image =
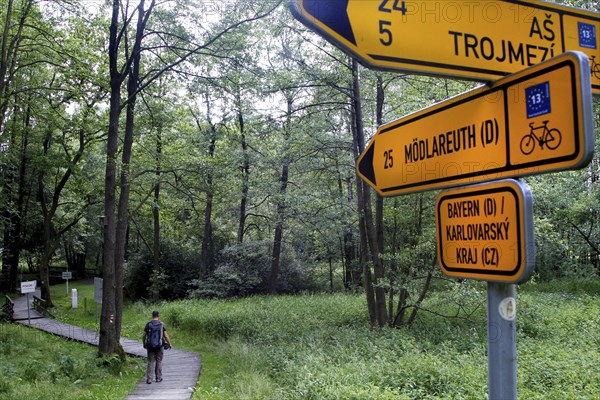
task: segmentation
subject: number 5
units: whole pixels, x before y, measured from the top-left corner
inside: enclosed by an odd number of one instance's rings
[[[393,40],[392,36],[392,32],[387,27],[387,26],[391,26],[393,24],[389,21],[380,20],[379,23],[379,29],[380,33],[385,37],[381,38],[380,37],[380,42],[385,46],[389,46],[391,45]]]

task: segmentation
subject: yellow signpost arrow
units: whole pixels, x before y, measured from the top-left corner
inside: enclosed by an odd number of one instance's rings
[[[478,80],[494,80],[547,60],[569,50],[585,52],[591,60],[593,94],[600,94],[600,13],[565,6],[542,1],[497,0],[491,1],[415,1],[386,0],[290,0],[291,9],[296,18],[335,45],[354,56],[368,67],[452,76]]]
[[[528,186],[523,182],[512,180],[505,180],[492,183],[445,191],[439,195],[436,204],[437,244],[439,264],[443,272],[448,276],[509,283],[520,283],[526,280],[535,267],[535,246],[533,228],[532,196]]]
[[[480,182],[488,180],[580,168],[588,164],[593,154],[594,140],[589,64],[586,55],[578,52],[568,52],[556,58],[445,101],[400,119],[381,126],[357,162],[357,173],[384,197]]]

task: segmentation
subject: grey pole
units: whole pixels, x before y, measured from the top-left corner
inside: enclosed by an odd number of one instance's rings
[[[30,310],[29,292],[28,294],[27,292],[27,305],[28,321],[29,325],[31,325]]]
[[[495,282],[488,282],[487,290],[488,336],[488,400],[517,400],[516,339],[516,316],[515,285]]]

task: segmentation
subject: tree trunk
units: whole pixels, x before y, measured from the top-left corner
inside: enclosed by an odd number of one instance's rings
[[[384,200],[382,196],[377,193],[376,196],[376,212],[375,225],[377,248],[377,254],[384,254],[385,250],[384,233],[384,220],[383,216],[384,212]],[[383,109],[385,101],[385,93],[383,83],[383,77],[380,75],[377,76],[376,95],[376,121],[378,126],[383,125]],[[389,308],[386,312],[385,319],[385,324],[390,324],[393,313],[393,298],[394,290],[392,286],[390,286],[389,293]],[[381,281],[384,277],[385,272],[383,262],[380,258],[380,271],[376,271],[376,280]],[[384,316],[383,315],[380,324],[382,324]],[[382,300],[385,304],[385,300],[378,299],[378,302]]]
[[[152,289],[152,298],[156,303],[160,298],[160,288],[159,284],[160,270],[160,249],[161,245],[160,214],[160,208],[159,204],[160,200],[160,181],[161,169],[162,147],[162,138],[161,129],[159,128],[157,132],[156,149],[156,172],[155,170],[156,181],[154,189],[154,202],[152,211],[153,213],[153,272],[154,280],[151,285]]]
[[[355,246],[353,228],[349,222],[345,228],[341,249],[344,271],[344,287],[346,291],[351,290],[360,284],[361,274],[356,268],[355,256],[356,250]],[[341,209],[344,209],[344,201],[351,205],[353,198],[352,191],[353,191],[351,178],[348,178],[346,183],[348,194],[344,197],[343,180],[338,171],[338,192],[340,201]]]
[[[44,219],[43,235],[44,247],[40,258],[39,273],[41,297],[46,302],[46,306],[49,308],[53,307],[50,290],[49,271],[51,260],[60,243],[60,238],[54,230],[52,221]]]
[[[398,327],[404,325],[404,320],[406,308],[406,304],[408,299],[408,292],[406,288],[403,287],[398,290],[398,297],[397,312],[392,325]]]
[[[115,280],[115,341],[119,344],[122,322],[123,288],[123,269],[125,260],[129,217],[128,208],[130,189],[130,169],[134,132],[135,108],[138,90],[141,53],[141,43],[144,36],[145,18],[145,1],[141,0],[138,7],[138,18],[134,44],[131,55],[132,63],[128,76],[127,87],[128,99],[126,109],[125,129],[122,149],[120,191],[115,239],[116,239],[114,276]]]
[[[77,251],[77,249],[73,245],[69,243],[64,245],[65,255],[69,271],[75,271],[78,279],[82,279],[85,278],[85,267],[87,255],[87,248],[82,252]]]
[[[48,210],[47,203],[45,196],[43,180],[44,172],[40,170],[38,177],[38,188],[40,199],[40,203],[42,207],[43,220],[42,235],[43,249],[40,259],[39,272],[40,288],[41,298],[46,301],[48,308],[53,306],[51,298],[49,276],[49,272],[50,260],[52,256],[53,250],[51,247],[51,243],[53,239],[52,215],[50,210]],[[48,136],[44,142],[44,154],[47,154],[49,137]]]
[[[103,234],[104,245],[103,250],[103,290],[101,316],[99,333],[100,333],[98,350],[99,354],[111,354],[115,352],[116,344],[115,315],[116,311],[115,294],[115,266],[116,232],[115,210],[116,204],[116,159],[119,137],[120,95],[123,78],[119,71],[117,63],[119,55],[119,0],[113,0],[113,5],[108,53],[109,57],[111,95],[110,101],[105,180],[105,202]]]
[[[363,193],[364,199],[363,203],[365,216],[366,233],[369,244],[370,253],[374,268],[375,279],[374,280],[377,317],[378,326],[383,326],[388,322],[385,289],[378,284],[384,279],[384,272],[382,263],[379,254],[374,222],[372,217],[370,189],[367,184],[363,184]]]
[[[60,205],[60,201],[62,193],[73,172],[73,169],[82,158],[85,147],[85,139],[84,132],[80,129],[79,136],[79,148],[65,169],[63,174],[53,188],[52,196],[47,196],[47,191],[45,181],[45,177],[48,172],[45,168],[38,171],[38,193],[39,201],[43,218],[43,251],[41,256],[40,267],[41,295],[50,308],[52,305],[49,287],[49,263],[54,253],[59,246],[61,237],[66,232],[78,222],[81,216],[75,217],[70,222],[60,229],[56,229],[53,220]],[[42,154],[46,158],[50,157],[49,152],[52,139],[52,130],[49,130],[46,135],[43,141],[43,150]],[[54,174],[55,179],[58,177],[60,172]]]
[[[367,304],[367,308],[371,326],[375,326],[377,322],[377,314],[374,289],[372,283],[372,272],[368,262],[368,242],[366,230],[365,216],[364,209],[363,182],[357,174],[355,176],[357,196],[356,195],[357,202],[359,233],[360,242],[359,253],[359,262],[362,267],[363,279]],[[356,92],[352,91],[353,95],[351,102],[351,128],[353,136],[353,145],[355,156],[355,163],[360,154],[364,149],[364,139],[358,131],[358,121],[360,117],[356,114],[359,110],[360,102],[355,100]],[[353,61],[352,65],[354,78],[353,82],[358,79],[357,72],[357,66]]]
[[[208,169],[206,176],[207,188],[204,221],[204,230],[201,251],[201,256],[202,268],[205,275],[211,274],[214,270],[214,257],[213,238],[212,215],[214,191],[213,185],[212,164]],[[207,106],[207,121],[209,125],[209,150],[208,155],[211,160],[214,158],[217,132],[216,127],[211,120],[211,105],[209,96],[207,93],[205,98]]]
[[[29,0],[21,2],[21,10],[18,23],[13,22],[13,10],[14,0],[8,0],[6,7],[6,18],[4,23],[0,49],[0,132],[3,131],[5,119],[10,101],[6,95],[13,80],[13,75],[19,63],[18,57],[23,36],[23,29],[26,25],[28,17],[34,2],[33,0]],[[16,26],[16,31],[11,38],[10,28]]]
[[[356,176],[357,195],[357,199],[359,214],[359,232],[360,238],[359,261],[362,266],[363,280],[365,289],[365,293],[367,301],[367,307],[371,326],[375,326],[377,323],[377,308],[375,298],[375,294],[373,286],[372,273],[368,260],[368,246],[365,220],[363,209],[363,204],[364,198],[362,194],[364,181],[363,183],[360,177]]]
[[[8,162],[0,167],[3,179],[3,196],[5,201],[0,212],[5,223],[3,236],[2,269],[0,276],[0,291],[13,292],[17,289],[17,281],[18,267],[22,243],[24,212],[23,206],[24,178],[26,165],[27,133],[23,135],[19,168],[19,176],[16,180],[16,164]],[[32,5],[32,1],[23,2],[20,17],[18,22],[13,21],[13,0],[6,1],[5,19],[2,29],[0,49],[0,131],[5,133],[4,124],[10,104],[11,97],[7,96],[17,64],[22,36],[22,31]],[[17,148],[15,130],[12,129],[9,140],[9,152]],[[15,106],[13,119],[16,123],[16,117],[20,114]],[[17,31],[11,36],[11,27],[17,27]],[[15,193],[14,186],[18,181],[18,187]],[[28,108],[26,120],[29,121],[29,110]],[[17,96],[15,96],[15,104],[17,101]],[[30,124],[26,122],[26,126]]]
[[[6,6],[6,16],[3,28],[3,32],[0,49],[0,100],[3,100],[5,92],[9,83],[7,76],[9,61],[9,33],[12,22],[11,23],[12,18],[13,0],[8,0]],[[4,111],[0,117],[0,132],[3,126]]]
[[[376,196],[376,225],[375,229],[377,238],[378,251],[379,255],[384,253],[384,236],[383,207],[384,206],[383,197],[378,194]],[[377,75],[376,105],[376,122],[379,127],[383,124],[383,109],[385,98],[385,94],[383,86],[383,79],[381,75]]]
[[[285,195],[287,188],[289,173],[289,167],[286,159],[282,168],[282,173],[280,179],[280,189],[279,191],[280,199],[277,204],[277,219],[273,244],[272,258],[271,271],[268,288],[270,294],[277,294],[278,281],[280,269],[283,231],[283,227],[285,219]]]
[[[14,163],[9,162],[2,168],[3,180],[3,193],[7,204],[3,205],[2,215],[5,222],[4,235],[4,249],[2,253],[2,275],[0,278],[0,289],[9,292],[14,292],[17,287],[17,282],[18,268],[24,232],[23,222],[25,218],[26,174],[28,163],[27,153],[28,151],[28,135],[26,131],[21,138],[19,159],[18,163]],[[9,139],[10,144],[9,149],[17,148],[17,136],[13,129]],[[28,106],[25,121],[25,127],[27,131],[30,123],[30,110]],[[20,165],[19,166],[18,176],[15,183],[16,168],[16,164]],[[14,191],[15,184],[17,188],[15,194]],[[15,111],[15,116],[18,115]]]
[[[238,112],[238,121],[241,137],[241,145],[243,156],[243,165],[241,166],[242,180],[242,189],[240,201],[240,208],[237,238],[237,243],[238,245],[242,244],[244,236],[247,205],[249,189],[249,179],[250,159],[246,140],[244,124],[244,120],[240,104]]]
[[[429,290],[432,278],[432,273],[431,271],[427,273],[426,279],[423,286],[419,297],[415,303],[412,311],[407,322],[408,327],[412,327],[419,309]]]
[[[277,292],[280,269],[282,245],[283,231],[285,219],[286,201],[285,197],[289,178],[289,158],[287,154],[284,154],[283,161],[282,172],[280,178],[280,187],[278,195],[278,199],[276,209],[276,222],[273,246],[271,271],[268,288],[270,294],[276,294]],[[287,102],[287,107],[285,127],[285,141],[287,144],[290,134],[290,128],[292,111],[293,97],[289,94],[285,94]],[[288,150],[286,148],[284,152]]]
[[[395,197],[393,208],[394,212],[391,243],[390,242],[391,255],[391,259],[389,263],[389,274],[390,288],[388,312],[389,312],[389,324],[394,325],[396,320],[391,318],[394,314],[394,295],[396,291],[397,277],[398,272],[397,263],[398,233],[398,223],[396,211],[398,207],[398,199]],[[400,292],[401,288],[398,292],[401,298]],[[401,308],[397,308],[398,311]]]
[[[379,255],[379,251],[371,207],[370,187],[362,183],[361,200],[359,197],[359,211],[364,218],[364,233],[366,241],[370,250],[371,259],[373,263],[375,271],[375,278],[374,282],[375,288],[375,308],[378,326],[383,326],[387,321],[387,309],[385,297],[385,290],[377,285],[383,277],[383,267]],[[356,129],[356,135],[358,147],[358,153],[362,153],[365,148],[363,123],[362,122],[362,110],[358,70],[358,63],[354,60],[352,61],[353,81],[352,97]]]
[[[346,290],[351,290],[356,287],[359,282],[360,275],[356,277],[357,273],[355,266],[355,253],[356,251],[354,241],[354,235],[353,231],[351,227],[347,227],[344,235],[343,242],[343,251],[345,276],[344,281],[344,286]]]
[[[206,179],[207,179],[208,190],[206,194],[206,200],[204,216],[204,221],[203,238],[201,248],[201,256],[202,270],[205,276],[208,275],[214,271],[213,238],[212,218],[213,200],[214,197],[212,183],[212,176],[209,172]]]

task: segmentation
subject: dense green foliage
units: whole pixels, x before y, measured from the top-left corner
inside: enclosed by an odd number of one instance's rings
[[[145,321],[153,308],[160,309],[175,346],[201,352],[204,361],[202,376],[194,398],[204,400],[273,399],[482,399],[487,394],[487,359],[486,292],[485,283],[465,282],[461,284],[438,283],[435,290],[422,306],[432,312],[420,312],[413,329],[371,329],[367,318],[363,295],[329,294],[272,297],[257,296],[235,300],[188,300],[157,304],[132,303],[124,309],[125,335],[137,339]],[[590,399],[600,396],[600,367],[597,362],[600,357],[600,280],[563,280],[550,283],[530,282],[517,287],[517,345],[519,396],[525,399]],[[60,317],[76,324],[94,326],[94,311],[70,310],[60,307]],[[91,294],[88,286],[81,286],[81,293]]]
[[[125,364],[116,357],[98,359],[92,346],[73,342],[20,325],[0,323],[0,336],[0,399],[21,400],[53,399],[76,400],[116,399],[125,397],[139,381],[145,370],[143,359],[128,358]]]

